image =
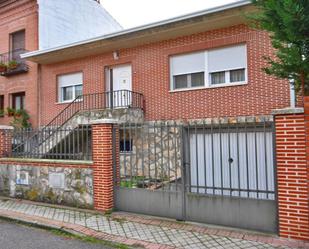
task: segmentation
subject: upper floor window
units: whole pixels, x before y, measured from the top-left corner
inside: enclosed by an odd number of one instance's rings
[[[21,30],[10,34],[10,46],[11,60],[18,60],[21,53],[24,53],[25,45],[25,30]]]
[[[236,46],[222,48],[188,54],[172,56],[170,60],[171,70],[171,89],[173,90],[206,87],[212,87],[229,85],[246,83],[247,79],[247,66],[246,45],[238,45]]]
[[[182,55],[179,55],[171,57],[171,63],[172,81],[173,83],[172,88],[175,89],[190,88],[204,86],[205,82],[204,78],[205,70],[205,57],[204,52],[197,52],[199,53],[194,53]]]
[[[72,101],[79,96],[83,95],[83,76],[82,72],[77,72],[79,73],[75,73],[63,75],[58,76],[58,101],[61,102],[70,102]]]
[[[236,46],[216,49],[208,51],[208,63],[209,79],[210,85],[224,84],[235,83],[244,83],[246,80],[247,56],[246,55],[246,45],[240,45]]]

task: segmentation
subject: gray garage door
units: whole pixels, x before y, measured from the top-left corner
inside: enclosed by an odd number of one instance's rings
[[[274,176],[274,161],[273,134],[271,124],[262,124],[251,125],[247,124],[210,127],[197,127],[186,130],[190,141],[188,143],[190,157],[187,172],[189,173],[186,203],[186,218],[190,220],[226,225],[259,230],[275,232],[277,227]]]

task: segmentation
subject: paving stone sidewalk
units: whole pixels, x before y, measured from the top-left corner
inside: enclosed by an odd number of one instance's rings
[[[301,242],[285,240],[272,236],[267,236],[246,232],[241,232],[233,230],[227,230],[195,225],[191,225],[147,217],[122,213],[117,213],[110,215],[104,215],[84,210],[71,209],[67,209],[57,206],[46,206],[31,202],[14,200],[0,200],[0,216],[3,216],[16,219],[74,231],[99,238],[129,245],[135,248],[163,249],[178,248],[190,249],[201,248],[240,248],[244,249],[251,248],[278,248],[282,249],[295,248],[309,248],[309,244]]]

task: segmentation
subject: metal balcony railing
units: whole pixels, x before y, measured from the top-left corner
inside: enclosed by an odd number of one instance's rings
[[[0,54],[0,75],[3,76],[8,76],[27,72],[28,70],[28,66],[25,59],[21,58],[21,56],[20,55],[26,52],[28,52],[24,49],[18,49],[16,50],[10,51],[6,53]]]

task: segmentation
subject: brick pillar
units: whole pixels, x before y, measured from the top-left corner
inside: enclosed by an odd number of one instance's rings
[[[0,158],[7,157],[10,155],[11,155],[12,149],[12,135],[13,127],[9,126],[4,126],[0,125]]]
[[[308,141],[306,150],[306,131],[309,136],[309,118],[305,117],[302,107],[295,109],[291,109],[279,110],[275,112],[276,144],[277,178],[278,201],[279,235],[283,237],[304,240],[309,240],[309,208],[308,195],[309,191],[308,186],[308,170],[307,165],[309,153],[309,145]],[[308,126],[308,130],[304,128]]]
[[[94,208],[99,211],[107,211],[112,209],[114,204],[113,193],[113,183],[114,185],[113,176],[113,124],[109,121],[97,121],[92,125],[93,155],[93,174]],[[114,144],[118,145],[117,140]]]

